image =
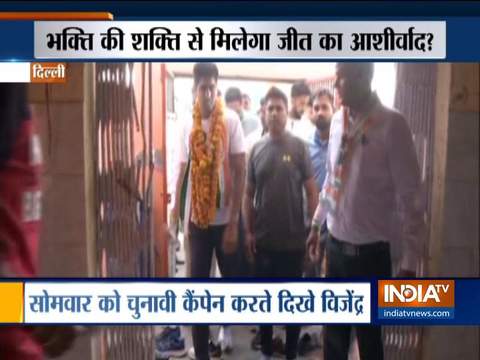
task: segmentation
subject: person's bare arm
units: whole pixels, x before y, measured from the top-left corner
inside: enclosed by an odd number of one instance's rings
[[[244,153],[239,154],[231,155],[231,160],[232,168],[234,176],[233,181],[233,195],[232,200],[231,215],[230,220],[238,223],[238,219],[240,214],[245,185],[245,167],[246,161]]]
[[[181,197],[182,186],[186,171],[187,164],[185,162],[181,162],[179,165],[180,169],[179,170],[178,178],[177,178],[175,194],[174,205],[171,211],[170,218],[173,223],[177,223],[178,222],[179,212]]]
[[[232,204],[230,210],[230,219],[224,234],[224,251],[227,253],[232,253],[236,249],[238,237],[238,224],[245,184],[245,153],[238,154],[234,154],[230,156],[230,161],[233,179],[232,190]]]
[[[254,256],[256,251],[255,237],[254,234],[254,228],[253,228],[255,220],[254,203],[254,190],[253,185],[247,184],[243,201],[243,216],[246,238],[246,244],[245,244],[248,257],[252,260]]]
[[[313,217],[317,206],[318,200],[318,192],[317,187],[315,181],[313,177],[311,177],[304,182],[304,187],[306,192],[307,200],[307,204],[308,218],[310,221]]]

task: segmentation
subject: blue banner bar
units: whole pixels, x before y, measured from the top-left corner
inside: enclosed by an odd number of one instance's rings
[[[197,279],[183,278],[167,278],[163,279],[141,278],[112,278],[94,279],[90,278],[36,279],[28,279],[2,279],[2,283],[15,282],[25,282],[33,285],[38,282],[49,284],[62,283],[81,284],[89,283],[93,285],[101,283],[115,283],[131,285],[142,282],[143,283],[162,284],[166,286],[174,286],[187,283],[203,283],[206,289],[222,283],[247,283],[252,285],[261,284],[267,288],[274,287],[280,283],[296,283],[298,289],[303,293],[316,283],[321,283],[327,288],[334,287],[339,283],[348,283],[352,284],[371,283],[370,313],[372,324],[380,325],[480,325],[480,278],[458,279],[428,279],[424,278],[416,279],[400,279],[406,283],[421,280],[424,292],[433,281],[441,282],[454,282],[454,301],[453,306],[445,307],[435,305],[426,307],[419,304],[412,307],[412,301],[405,302],[405,306],[397,305],[391,307],[385,306],[379,308],[379,296],[378,279],[370,278],[310,278],[302,279],[238,278],[221,279],[217,278],[201,278]],[[331,302],[329,306],[344,308],[343,297],[339,297],[336,301]],[[321,301],[324,300],[321,293],[315,295],[315,304],[323,309]],[[321,319],[313,320],[321,324]],[[387,280],[401,280],[399,279],[383,279]],[[254,317],[250,323],[255,323]]]
[[[5,1],[0,4],[0,11],[108,11],[114,14],[116,19],[137,18],[147,18],[151,19],[160,17],[172,19],[172,17],[207,18],[214,18],[218,17],[231,18],[248,17],[252,18],[265,17],[281,17],[285,18],[298,17],[309,17],[320,14],[327,14],[331,17],[351,17],[418,16],[438,17],[445,16],[471,16],[480,15],[480,3],[473,1],[413,1],[389,1],[387,5],[384,1],[276,1],[245,1],[240,1],[136,1],[54,1]]]
[[[456,17],[436,18],[435,20],[446,20],[446,58],[439,60],[433,60],[443,62],[476,62],[480,61],[480,46],[476,45],[474,38],[475,35],[480,33],[480,17]],[[3,37],[0,47],[0,61],[21,61],[28,62],[37,61],[34,57],[34,30],[32,21],[0,21],[0,33],[9,35]],[[346,59],[336,59],[330,58],[326,59],[292,58],[288,62],[301,61],[307,62],[336,61],[353,61]],[[87,62],[98,60],[93,53],[91,58],[73,60],[69,60],[60,58],[52,59],[52,61]],[[141,61],[167,61],[174,62],[180,60],[176,59],[165,60],[160,54],[157,58],[138,60]],[[377,57],[368,59],[364,57],[361,61],[369,60],[382,61],[403,61],[401,60],[391,59],[383,60]],[[232,61],[239,61],[233,54],[232,57],[223,57],[221,61],[227,62]],[[117,61],[135,60],[135,58],[121,60],[113,58],[107,58],[99,61]],[[432,20],[432,17],[417,18],[410,17],[412,21]],[[405,60],[411,62],[433,61],[431,59],[425,59],[420,58],[413,60]],[[258,62],[267,61],[286,61],[264,58],[254,60]],[[322,21],[333,20],[319,17],[309,19],[311,20],[316,19]],[[207,61],[219,61],[214,54]],[[370,16],[362,18],[357,18],[354,20],[371,20]],[[408,19],[399,17],[393,19],[401,21],[409,21]],[[193,58],[189,59],[184,58],[179,61],[193,61],[198,60]],[[219,16],[216,20],[221,21],[230,20]],[[253,61],[250,59],[246,58],[241,61],[248,62]],[[379,20],[388,18],[375,18]],[[353,19],[343,18],[348,21]],[[285,20],[286,25],[289,20]]]

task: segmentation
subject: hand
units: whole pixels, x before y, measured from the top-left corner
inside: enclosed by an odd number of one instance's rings
[[[307,251],[310,261],[314,262],[318,262],[320,259],[320,238],[318,233],[318,229],[312,228],[307,239],[306,248],[307,246]]]
[[[223,252],[226,254],[233,254],[235,251],[237,247],[238,239],[238,222],[230,222],[226,227],[223,236],[223,243],[222,241]]]
[[[413,271],[405,269],[400,269],[396,276],[396,277],[403,278],[414,278],[416,277],[416,273]]]
[[[247,232],[245,236],[245,243],[247,256],[250,261],[253,261],[255,257],[256,251],[256,239],[254,234],[249,232]]]
[[[76,332],[74,327],[70,326],[38,326],[34,327],[33,334],[42,346],[45,354],[47,357],[52,358],[59,357],[72,347],[73,344],[76,337]]]

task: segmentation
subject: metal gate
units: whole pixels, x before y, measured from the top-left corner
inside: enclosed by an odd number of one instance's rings
[[[152,103],[151,89],[152,79],[151,64],[116,64],[96,63],[95,68],[95,106],[94,155],[95,167],[96,255],[96,277],[154,277],[154,253],[152,217],[152,175],[153,171],[152,148],[152,112],[148,110]],[[100,337],[100,347],[101,359],[123,360],[154,359],[153,327],[144,326],[104,327]],[[141,99],[136,99],[136,88],[133,76],[141,76]]]
[[[427,226],[423,255],[417,266],[417,276],[428,276],[426,270],[428,251],[428,242],[430,230],[431,210],[431,199],[433,176],[433,156],[435,100],[437,66],[433,64],[409,63],[399,63],[397,67],[397,82],[395,98],[395,106],[407,119],[414,138],[414,142],[422,176],[424,213]],[[423,328],[412,326],[392,326],[384,328],[385,359],[408,360],[421,358]]]

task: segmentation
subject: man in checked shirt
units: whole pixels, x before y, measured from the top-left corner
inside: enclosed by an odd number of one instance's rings
[[[402,214],[401,233],[401,245],[402,251],[399,277],[413,277],[421,247],[421,235],[424,228],[422,208],[419,200],[420,182],[419,168],[411,132],[405,119],[401,114],[382,105],[376,93],[371,90],[373,63],[338,63],[336,69],[336,81],[335,86],[342,101],[342,109],[335,114],[331,122],[326,177],[307,243],[308,252],[313,261],[318,258],[320,246],[318,231],[326,217],[329,234],[327,245],[327,277],[391,277],[391,244],[397,237],[399,217],[395,215],[398,208]],[[324,356],[326,360],[346,360],[348,355],[352,325],[333,325],[326,326]],[[370,360],[383,359],[383,346],[380,326],[359,326],[355,328],[361,358]]]

